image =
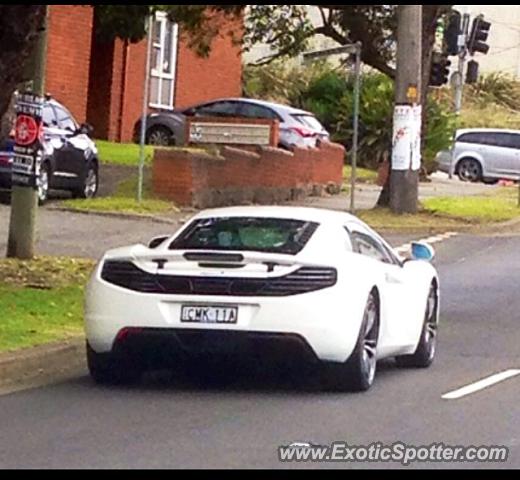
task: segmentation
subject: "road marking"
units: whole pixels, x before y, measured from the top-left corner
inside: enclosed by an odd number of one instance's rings
[[[434,245],[458,236],[458,233],[454,232],[447,232],[447,233],[440,235],[421,240],[417,241],[420,243],[426,243],[432,245]],[[412,243],[408,243],[398,247],[394,249],[399,255],[409,253],[412,247]]]
[[[442,396],[442,399],[447,400],[457,400],[478,392],[486,389],[497,384],[505,381],[520,375],[520,370],[509,370],[502,373],[497,374],[452,392],[446,394]]]

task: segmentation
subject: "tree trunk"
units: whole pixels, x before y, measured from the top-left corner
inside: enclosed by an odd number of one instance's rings
[[[35,46],[39,29],[42,25],[45,13],[45,5],[0,5],[0,45],[2,45],[0,52],[0,119],[3,119],[12,101],[13,92],[26,80],[25,73],[26,64]],[[2,122],[2,135],[5,135],[4,131],[8,126],[10,120],[6,118]]]

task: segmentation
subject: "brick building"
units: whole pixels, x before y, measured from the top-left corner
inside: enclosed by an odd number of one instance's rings
[[[141,115],[143,102],[146,62],[146,41],[135,44],[119,40],[107,44],[100,41],[95,34],[95,19],[92,7],[71,5],[51,5],[49,15],[49,37],[46,72],[46,91],[70,109],[78,121],[93,124],[95,131],[95,137],[124,142],[132,140],[134,125]],[[168,21],[166,17],[158,16],[155,21],[150,92],[150,110],[180,108],[199,102],[221,97],[241,96],[242,61],[239,47],[233,44],[228,32],[238,29],[236,24],[223,24],[219,37],[215,39],[210,56],[203,59],[187,47],[187,42],[175,24]]]

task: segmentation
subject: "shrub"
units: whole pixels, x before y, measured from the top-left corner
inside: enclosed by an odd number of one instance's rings
[[[248,96],[286,103],[313,112],[331,133],[333,140],[344,145],[349,151],[352,147],[353,129],[354,78],[345,76],[343,68],[336,68],[325,62],[306,67],[296,66],[286,68],[281,64],[275,64],[265,67],[246,67],[245,72],[244,93]],[[359,160],[360,166],[376,169],[386,152],[391,151],[394,101],[394,85],[392,80],[380,73],[368,73],[363,76],[360,103],[360,131]],[[423,151],[423,162],[429,174],[436,170],[435,157],[438,152],[450,146],[455,128],[455,119],[451,113],[449,104],[431,97],[427,106],[428,124]]]

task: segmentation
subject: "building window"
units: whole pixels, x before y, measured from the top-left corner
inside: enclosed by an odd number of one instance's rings
[[[156,108],[167,109],[174,110],[174,105],[175,83],[177,58],[178,36],[178,25],[168,20],[167,16],[163,13],[158,13],[154,23],[152,54],[151,73],[151,81],[150,106]]]

